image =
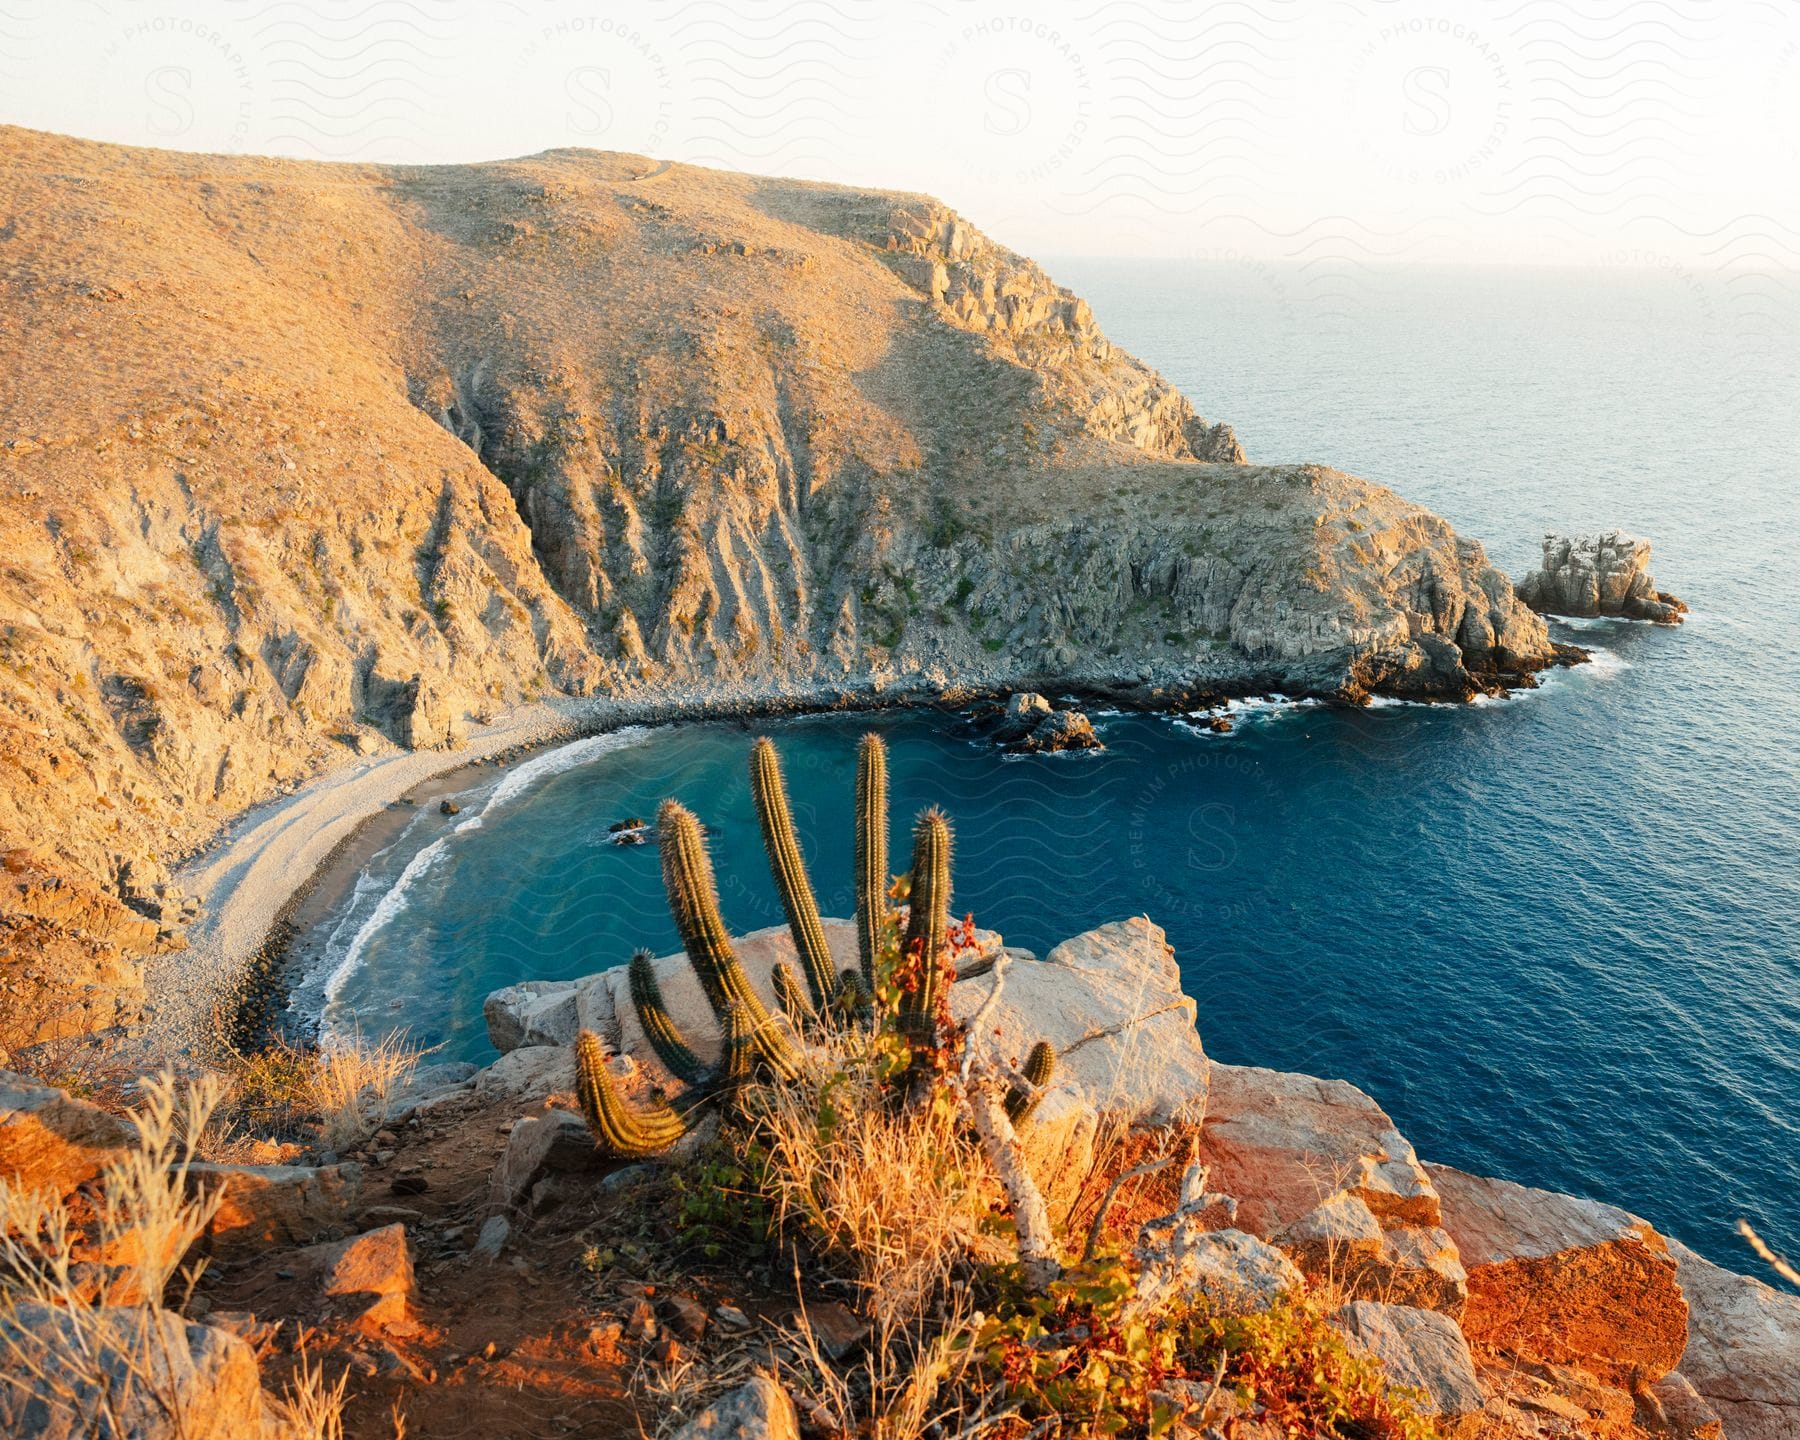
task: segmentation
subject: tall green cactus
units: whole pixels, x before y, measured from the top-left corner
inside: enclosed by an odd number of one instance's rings
[[[1022,1127],[1031,1117],[1041,1099],[1043,1088],[1048,1085],[1054,1073],[1056,1064],[1056,1052],[1048,1042],[1040,1040],[1029,1053],[1023,1069],[1024,1078],[1035,1088],[1028,1090],[1016,1085],[1010,1087],[1003,1105],[1009,1119],[1015,1128]]]
[[[666,1008],[652,962],[651,952],[640,949],[631,956],[628,975],[630,995],[639,1020],[653,1051],[661,1062],[679,1080],[689,1085],[698,1083],[705,1077],[706,1067],[688,1045]]]
[[[590,1031],[579,1032],[575,1044],[577,1095],[586,1124],[603,1151],[621,1158],[643,1158],[666,1150],[687,1131],[686,1121],[667,1105],[638,1110],[629,1105],[619,1093],[605,1065],[605,1056],[599,1039]]]
[[[864,735],[859,746],[855,788],[855,920],[862,977],[872,995],[876,982],[876,969],[888,914],[888,819],[886,745],[879,735],[871,732]]]
[[[937,1007],[942,988],[942,969],[947,940],[947,917],[951,894],[950,879],[951,831],[944,813],[934,806],[921,813],[915,825],[909,901],[909,921],[901,952],[907,963],[916,965],[916,982],[902,995],[900,1021],[902,1032],[916,1050],[937,1048]]]
[[[835,970],[815,898],[795,832],[777,751],[771,741],[764,736],[753,743],[749,762],[752,796],[771,872],[816,1009],[828,1003],[835,983]]]
[[[791,1078],[800,1071],[800,1055],[775,1023],[742,968],[720,914],[712,868],[697,819],[676,800],[665,800],[657,813],[663,875],[670,907],[689,959],[715,1014],[723,1019],[734,1005],[743,1007],[759,1057],[778,1077]]]

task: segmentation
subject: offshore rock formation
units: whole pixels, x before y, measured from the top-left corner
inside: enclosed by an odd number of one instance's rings
[[[1648,570],[1651,542],[1617,530],[1598,535],[1567,538],[1553,533],[1544,536],[1542,568],[1527,575],[1517,588],[1518,598],[1540,613],[1581,617],[1616,616],[1678,625],[1689,608],[1674,595],[1658,590]]]
[[[583,150],[462,168],[343,166],[131,150],[6,128],[0,134],[5,266],[0,283],[0,842],[174,930],[183,916],[162,864],[244,808],[356,754],[455,745],[471,720],[550,692],[652,703],[673,692],[717,705],[1006,688],[1046,678],[1136,693],[1255,685],[1358,699],[1375,690],[1462,700],[1555,660],[1546,631],[1474,542],[1383,488],[1317,465],[1248,466],[1234,435],[1102,335],[1086,304],[928,198],[720,173]],[[85,1016],[113,1015],[102,978]]]

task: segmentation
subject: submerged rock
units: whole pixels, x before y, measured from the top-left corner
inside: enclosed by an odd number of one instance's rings
[[[1519,598],[1540,613],[1581,617],[1617,616],[1675,625],[1689,608],[1672,594],[1658,590],[1649,572],[1650,542],[1619,530],[1601,534],[1568,538],[1553,533],[1544,536],[1542,568],[1527,575],[1517,588]]]
[[[1005,744],[1022,740],[1052,714],[1053,707],[1043,695],[1033,692],[1018,692],[1009,697],[995,732],[995,738]]]
[[[1095,749],[1104,748],[1087,716],[1080,711],[1066,710],[1053,713],[1039,722],[1021,744],[1021,748],[1034,753],[1052,753],[1075,749]]]

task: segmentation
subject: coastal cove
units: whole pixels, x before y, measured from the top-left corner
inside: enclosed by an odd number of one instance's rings
[[[1534,793],[1570,728],[1605,723],[1668,637],[1642,626],[1611,624],[1581,631],[1597,660],[1519,696],[1474,707],[1381,706],[1369,711],[1238,703],[1228,736],[1165,717],[1092,711],[1107,750],[1053,757],[1006,758],[956,712],[923,710],[623,729],[434,786],[368,857],[347,859],[347,898],[301,938],[296,1014],[374,1033],[402,1024],[449,1059],[492,1059],[480,1013],[487,992],[522,979],[567,979],[623,962],[634,946],[675,949],[653,847],[610,844],[608,827],[676,794],[709,824],[726,921],[739,932],[781,923],[752,817],[743,763],[751,733],[772,733],[783,749],[797,824],[827,914],[849,910],[848,795],[856,735],[873,727],[890,743],[896,817],[939,801],[957,821],[957,909],[1039,953],[1074,928],[1142,912],[1167,929],[1211,1052],[1220,1060],[1344,1077],[1379,1097],[1424,1153],[1445,1163],[1619,1202],[1724,1263],[1738,1258],[1731,1223],[1746,1212],[1784,1239],[1782,1203],[1797,1181],[1792,1153],[1764,1120],[1792,1104],[1791,1073],[1757,1041],[1787,1023],[1773,974],[1725,1006],[1733,1027],[1700,1033],[1684,1018],[1695,1000],[1724,990],[1720,966],[1754,975],[1720,925],[1697,931],[1666,887],[1679,866],[1647,866],[1621,842],[1598,850],[1580,817],[1620,780],[1613,766],[1566,778],[1567,816],[1536,817]],[[1566,878],[1563,887],[1534,886],[1527,872],[1541,865]],[[1633,925],[1632,915],[1684,917],[1680,923]]]

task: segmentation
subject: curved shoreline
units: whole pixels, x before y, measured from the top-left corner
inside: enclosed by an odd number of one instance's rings
[[[348,759],[290,794],[263,802],[227,822],[204,847],[173,867],[178,884],[201,903],[201,914],[188,928],[186,949],[151,957],[145,978],[150,1000],[145,1027],[130,1047],[160,1058],[208,1054],[222,1042],[261,1039],[289,994],[285,975],[291,945],[323,912],[300,919],[306,905],[337,876],[348,877],[367,857],[370,834],[382,816],[424,798],[421,792],[473,768],[504,762],[629,725],[940,706],[955,708],[1032,688],[1146,713],[1192,710],[1284,690],[1276,675],[1256,673],[1230,681],[1200,681],[1148,697],[1141,683],[1060,677],[1023,678],[1004,686],[980,684],[935,689],[910,684],[884,690],[818,686],[733,695],[710,687],[648,699],[560,698],[511,707],[486,725],[471,726],[467,741],[454,751],[403,751],[368,761]],[[1334,705],[1349,705],[1342,693],[1322,694],[1303,688],[1285,693]]]

